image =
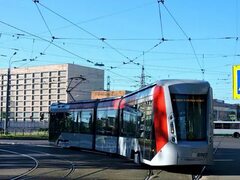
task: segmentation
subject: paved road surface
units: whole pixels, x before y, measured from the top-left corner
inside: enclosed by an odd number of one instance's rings
[[[148,174],[148,168],[136,165],[134,163],[123,158],[115,157],[99,153],[92,153],[92,152],[69,149],[65,149],[49,145],[47,141],[36,141],[18,140],[14,141],[4,140],[0,140],[0,179],[145,179]],[[203,173],[202,179],[207,179],[211,180],[220,179],[240,179],[240,139],[236,139],[229,137],[216,137],[214,140],[214,145],[216,148],[214,164],[213,166],[207,167]],[[193,179],[190,170],[197,172],[200,171],[199,167],[182,167],[180,168],[174,167],[169,168],[155,169],[154,171],[155,177],[151,179]]]
[[[214,139],[214,146],[217,148],[215,154],[214,159],[214,163],[212,166],[208,167],[204,173],[204,175],[205,175],[203,179],[216,180],[239,180],[240,178],[240,139],[238,139],[230,137],[217,137],[215,138]]]

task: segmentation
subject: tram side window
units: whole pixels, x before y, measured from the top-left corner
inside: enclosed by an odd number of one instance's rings
[[[143,112],[142,113],[142,117],[141,118],[139,132],[140,136],[139,143],[140,141],[140,145],[143,150],[143,156],[144,158],[149,160],[152,159],[156,152],[155,135],[153,120],[153,103],[150,99],[150,101],[146,101],[139,104],[139,111]]]
[[[93,111],[91,110],[75,110],[73,111],[67,112],[63,112],[51,113],[50,129],[54,139],[55,137],[54,133],[55,134],[59,136],[61,132],[78,133],[92,133],[92,129],[93,115],[92,117]]]
[[[139,128],[141,135],[140,133],[140,137],[144,137],[146,139],[154,139],[154,133],[152,133],[153,123],[152,105],[152,101],[145,101],[147,102],[142,102],[144,103],[139,104],[139,109],[142,114],[142,117],[140,123],[140,130]]]
[[[81,114],[80,130],[81,133],[91,133],[92,131],[92,126],[93,120],[92,111],[90,110],[86,110],[88,111],[82,111]]]
[[[153,124],[152,104],[152,100],[148,101],[145,101],[137,104],[129,102],[127,103],[122,111],[121,120],[121,134],[122,136],[131,137],[139,137],[149,139],[154,139],[154,136],[152,132]]]
[[[64,128],[63,132],[73,132],[74,130],[74,117],[75,113],[73,112],[68,112],[70,113],[65,113],[65,118],[64,116],[65,124],[65,130]]]
[[[122,124],[121,135],[129,137],[136,137],[138,136],[136,132],[137,132],[138,125],[138,121],[140,114],[140,113],[136,112],[138,111],[134,109],[130,109],[128,106],[128,108],[124,108],[122,117],[123,119]]]
[[[54,141],[58,138],[62,131],[64,131],[65,127],[65,119],[66,113],[64,112],[58,112],[56,113],[54,112],[50,114],[49,132],[49,139],[50,141]]]
[[[80,116],[80,112],[79,111],[75,111],[71,113],[73,122],[73,132],[79,132],[79,126]]]
[[[109,109],[105,108],[107,109],[102,109],[97,111],[97,117],[96,130],[97,134],[108,135],[116,135],[117,133],[117,110]]]

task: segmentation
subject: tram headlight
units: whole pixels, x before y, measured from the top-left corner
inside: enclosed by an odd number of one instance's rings
[[[170,141],[175,144],[177,144],[177,142],[176,133],[174,119],[175,121],[174,114],[173,113],[169,115],[169,123],[170,121],[169,127],[170,125],[169,129],[170,127],[170,134],[171,132],[170,137]]]
[[[174,123],[172,121],[170,124],[170,128],[171,134],[174,134],[175,133],[174,128]]]

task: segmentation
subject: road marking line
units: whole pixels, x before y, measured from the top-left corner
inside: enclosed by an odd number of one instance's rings
[[[215,162],[230,162],[234,161],[234,159],[214,159]]]

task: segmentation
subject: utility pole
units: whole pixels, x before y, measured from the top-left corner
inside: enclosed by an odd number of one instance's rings
[[[144,69],[144,65],[142,65],[141,76],[140,78],[141,82],[140,80],[141,85],[140,86],[141,88],[145,86],[145,76]]]
[[[144,50],[143,52],[143,62],[141,71],[140,82],[140,88],[144,87],[145,85],[145,79],[144,66]]]
[[[205,58],[203,53],[202,57],[203,67],[201,68],[202,76],[202,80],[206,79],[205,78],[205,73],[204,62],[204,58]]]
[[[111,84],[110,80],[110,76],[107,76],[107,91],[110,91],[110,82]]]
[[[141,71],[140,82],[140,88],[147,86],[146,85],[146,77],[151,77],[146,75],[145,74],[144,61],[144,51],[143,54],[143,63]]]
[[[10,96],[10,67],[8,67],[7,74],[7,81],[6,96],[6,114],[4,126],[4,134],[6,135],[8,132],[8,126],[9,116],[9,112],[10,98],[9,100]]]
[[[16,55],[17,53],[18,52],[14,52],[12,56],[11,56],[9,60],[9,64],[7,72],[7,82],[6,97],[6,116],[4,126],[4,134],[6,135],[8,132],[8,124],[10,113],[9,114],[10,104],[10,81],[11,71],[10,73],[11,65],[11,61],[12,57]]]
[[[110,95],[110,82],[111,84],[110,80],[110,76],[107,76],[107,97],[111,96]]]

